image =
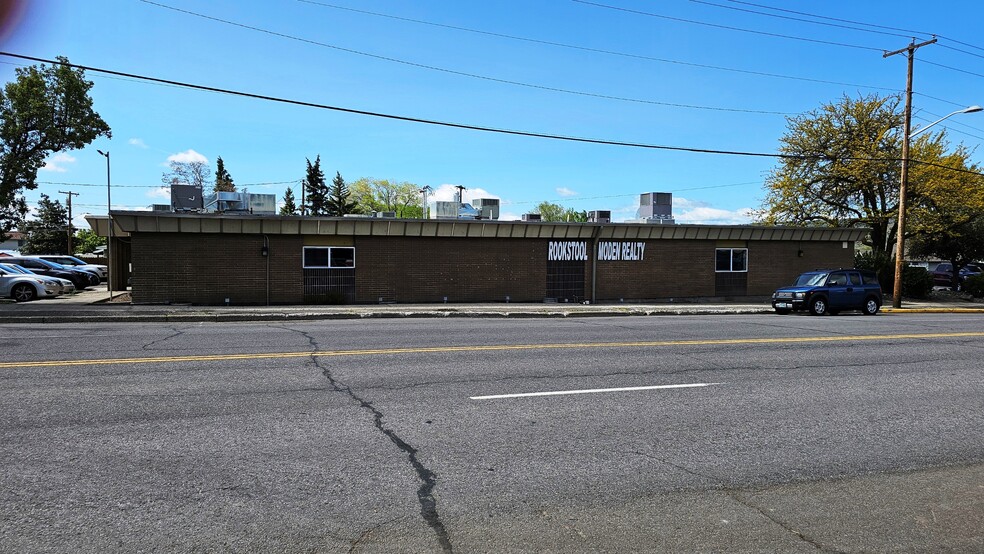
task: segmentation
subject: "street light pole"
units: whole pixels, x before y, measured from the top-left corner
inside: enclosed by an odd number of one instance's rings
[[[111,301],[113,297],[113,272],[114,266],[112,258],[113,222],[111,216],[111,190],[110,153],[97,150],[98,153],[106,158],[107,170],[107,215],[108,227],[107,256],[107,288],[109,295]]]

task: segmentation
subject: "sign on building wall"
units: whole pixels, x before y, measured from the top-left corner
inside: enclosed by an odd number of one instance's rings
[[[548,261],[584,261],[588,260],[588,252],[587,243],[583,241],[551,241],[548,245]]]
[[[598,242],[597,260],[602,261],[640,261],[644,260],[646,242]]]

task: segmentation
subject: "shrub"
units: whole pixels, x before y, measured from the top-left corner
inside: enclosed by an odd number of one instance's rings
[[[893,289],[894,283],[894,262],[892,256],[887,253],[876,253],[869,251],[864,252],[857,252],[855,255],[855,268],[874,271],[878,277],[879,283],[884,291],[890,294]]]
[[[910,266],[905,266],[902,275],[902,297],[922,299],[927,298],[932,290],[934,285],[932,276],[924,267]],[[894,286],[894,285],[887,290],[891,291]]]
[[[964,291],[969,293],[973,298],[980,298],[984,297],[984,274],[977,275],[971,276],[964,281],[963,286]]]

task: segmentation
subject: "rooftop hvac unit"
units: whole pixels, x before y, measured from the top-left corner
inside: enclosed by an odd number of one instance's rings
[[[522,214],[522,221],[535,222],[539,222],[543,220],[541,214],[535,213],[528,213],[526,214]]]
[[[642,219],[649,219],[672,220],[672,193],[667,193],[650,192],[641,195],[637,214],[637,218]]]
[[[199,211],[204,207],[202,189],[198,187],[190,185],[171,184],[170,186],[171,200],[171,209],[176,212]]]
[[[396,218],[396,211],[379,211],[374,213],[374,217],[379,218]]]
[[[171,212],[171,204],[151,204],[150,208],[152,212]]]
[[[596,210],[594,211],[588,211],[588,222],[605,223],[611,223],[611,210]]]
[[[500,199],[494,198],[477,198],[472,201],[472,205],[478,210],[482,219],[498,220],[499,216],[500,203]]]

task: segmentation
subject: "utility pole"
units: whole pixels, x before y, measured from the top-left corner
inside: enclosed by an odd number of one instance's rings
[[[72,196],[76,196],[80,195],[71,191],[59,191],[59,193],[66,194],[67,196],[68,226],[68,242],[67,246],[68,250],[67,255],[74,255],[73,246],[73,234],[72,223],[73,219],[72,210]]]
[[[938,42],[935,36],[930,40],[917,44],[914,38],[906,48],[883,54],[883,59],[904,52],[907,57],[907,79],[905,99],[902,162],[899,191],[897,225],[897,235],[895,269],[893,292],[893,308],[901,308],[902,284],[902,276],[904,268],[904,233],[906,217],[906,199],[908,175],[909,150],[911,127],[911,110],[914,54],[917,49]]]

